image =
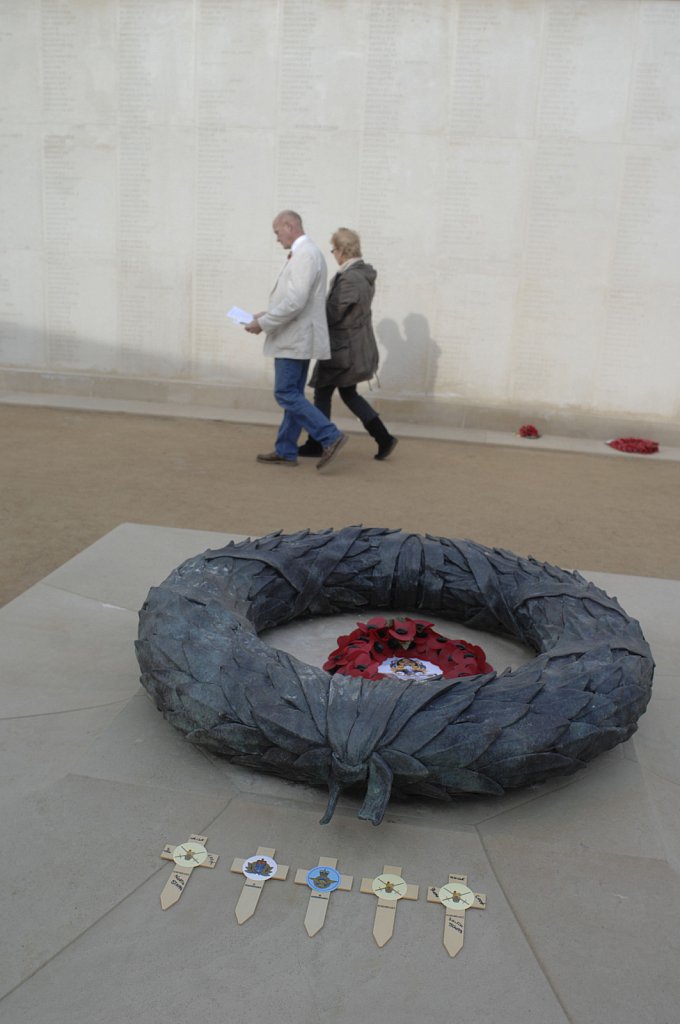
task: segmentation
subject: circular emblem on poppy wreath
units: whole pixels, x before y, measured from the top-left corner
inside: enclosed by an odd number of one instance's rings
[[[322,823],[330,820],[341,790],[350,787],[366,790],[359,817],[380,824],[392,792],[448,799],[464,794],[495,794],[571,773],[633,734],[650,698],[654,661],[639,625],[618,603],[579,574],[473,542],[358,526],[288,535],[278,533],[209,550],[182,563],[157,588],[152,588],[139,614],[139,633],[136,648],[142,683],[168,721],[190,740],[239,764],[309,784],[327,785],[330,797]],[[535,658],[519,668],[452,679],[395,676],[386,681],[331,674],[266,644],[258,635],[263,630],[315,616],[393,608],[413,610],[517,640],[535,652]]]

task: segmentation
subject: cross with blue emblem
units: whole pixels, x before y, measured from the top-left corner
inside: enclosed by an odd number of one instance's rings
[[[311,869],[298,869],[294,881],[298,884],[305,884],[312,889],[304,922],[308,936],[313,937],[323,927],[331,893],[337,889],[341,891],[350,891],[353,884],[353,877],[341,875],[337,870],[337,858],[327,857],[320,857],[318,866]]]

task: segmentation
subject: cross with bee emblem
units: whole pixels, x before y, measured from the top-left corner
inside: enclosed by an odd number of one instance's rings
[[[234,859],[230,871],[245,874],[246,880],[237,904],[235,911],[238,923],[242,924],[253,916],[266,880],[286,880],[289,870],[288,866],[280,865],[274,860],[275,848],[258,847],[255,855],[243,860],[238,858]]]
[[[309,900],[308,907],[304,922],[308,934],[311,938],[323,927],[331,893],[336,889],[343,891],[350,891],[354,882],[352,876],[341,875],[337,870],[337,858],[323,857],[319,861],[318,866],[310,870],[298,869],[294,880],[296,884],[307,884],[312,891]]]
[[[176,847],[171,844],[167,844],[160,855],[162,859],[175,861],[176,868],[160,894],[161,906],[164,911],[174,905],[179,899],[194,868],[199,867],[214,868],[220,856],[208,853],[205,845],[208,841],[206,836],[192,834],[187,842],[183,843]]]
[[[462,948],[464,940],[465,914],[468,909],[486,909],[486,895],[473,892],[467,885],[467,876],[462,874],[450,874],[448,882],[445,886],[428,888],[427,902],[443,904],[445,908],[445,918],[443,942],[446,949],[451,957],[455,957]]]
[[[374,921],[373,935],[378,946],[383,947],[392,936],[395,923],[397,904],[400,899],[417,900],[419,893],[419,886],[407,884],[401,876],[401,867],[385,865],[382,874],[373,879],[365,878],[361,881],[360,893],[372,893],[379,898]]]

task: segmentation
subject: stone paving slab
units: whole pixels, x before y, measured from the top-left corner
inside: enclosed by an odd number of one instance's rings
[[[123,524],[110,532],[103,540],[92,545],[44,578],[45,584],[116,606],[138,612],[150,588],[161,583],[174,568],[183,561],[209,548],[220,548],[233,539],[243,539],[239,535],[215,533],[138,524]]]
[[[204,828],[228,802],[228,796],[120,784],[69,775],[18,800],[0,803],[3,836],[2,881],[3,900],[11,897],[3,912],[3,926],[0,930],[0,993],[7,992],[79,937],[160,868],[159,855],[164,845],[176,836],[178,844],[195,830]],[[0,1000],[0,1020],[4,1009]]]
[[[324,791],[230,765],[188,743],[164,720],[140,687],[132,646],[137,610],[148,590],[186,557],[224,542],[225,536],[125,524],[0,611],[3,668],[0,712],[0,813],[8,849],[3,859],[0,1009],[2,1024],[120,1024],[159,1024],[191,1017],[208,1024],[274,1019],[282,1024],[336,1024],[458,1020],[478,1024],[500,1021],[545,1024],[677,1024],[680,891],[680,762],[675,721],[680,691],[672,670],[679,644],[673,609],[680,605],[680,583],[587,573],[640,620],[660,668],[652,703],[634,738],[570,777],[494,798],[465,798],[448,804],[393,800],[379,829],[355,818],[361,799],[344,795],[329,826],[317,824],[327,801]],[[406,878],[423,886],[442,883],[449,871],[467,872],[472,888],[488,895],[488,910],[468,913],[464,951],[451,961],[441,943],[443,911],[424,900],[400,904],[394,938],[380,950],[371,935],[375,899],[358,893],[360,878],[380,872],[384,863],[401,864]],[[278,859],[294,868],[310,866],[323,854],[339,857],[341,871],[355,875],[355,891],[334,894],[323,932],[310,940],[302,927],[308,891],[290,881],[267,883],[255,917],[239,928],[233,910],[244,880],[228,870],[233,857],[250,855],[258,845],[276,846]],[[196,872],[177,906],[163,913],[158,897],[171,868],[158,856],[165,842],[181,842],[193,831],[209,834],[209,849],[222,857],[214,871]],[[346,623],[318,620],[305,633],[295,625],[266,638],[317,664]],[[523,650],[477,638],[496,665],[527,657]]]
[[[573,843],[541,842],[532,837],[484,836],[484,844],[496,877],[541,962],[544,971],[572,1021],[593,1024],[635,1021],[647,1024],[676,1024],[678,1017],[680,938],[677,923],[680,910],[680,877],[665,861],[620,855],[612,850],[605,854],[587,849],[588,833],[584,833],[581,851]]]
[[[0,677],[2,681],[0,718],[8,718],[80,710],[114,704],[130,698],[138,689],[138,673],[134,651],[130,645],[130,638],[136,630],[137,616],[131,611],[39,583],[2,608],[0,615]]]
[[[32,791],[62,777],[73,769],[74,763],[91,744],[95,744],[102,735],[109,732],[112,722],[126,706],[125,701],[97,708],[59,713],[36,714],[0,719],[0,787],[1,799],[14,798]],[[31,756],[35,751],[39,751],[39,756]]]

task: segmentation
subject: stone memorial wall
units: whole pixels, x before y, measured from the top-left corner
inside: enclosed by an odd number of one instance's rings
[[[407,414],[480,424],[552,418],[566,429],[581,422],[677,424],[680,399],[680,3],[675,0],[0,0],[0,379],[3,388],[270,408],[271,363],[261,355],[261,343],[227,321],[228,308],[262,309],[283,256],[271,233],[271,218],[283,206],[300,210],[308,231],[327,252],[330,233],[341,224],[361,231],[365,257],[380,270],[374,318],[382,356],[378,398]]]

